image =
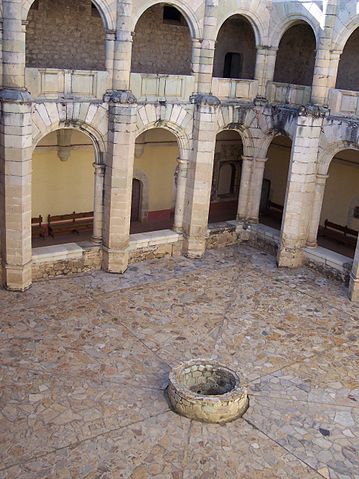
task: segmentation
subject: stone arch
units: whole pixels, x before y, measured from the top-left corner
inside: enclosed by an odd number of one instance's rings
[[[259,151],[263,154],[262,158],[266,158],[268,153],[268,150],[271,144],[276,137],[280,136],[284,136],[288,137],[293,143],[294,136],[294,132],[291,131],[286,129],[281,130],[283,131],[274,131],[270,133],[267,134],[264,138],[260,146],[260,150]]]
[[[216,133],[217,136],[221,131],[231,130],[236,131],[239,135],[242,141],[243,147],[243,154],[246,156],[250,156],[253,154],[254,146],[253,139],[251,136],[249,129],[244,127],[242,128],[234,127],[230,125],[227,126],[219,129]]]
[[[213,76],[222,78],[249,79],[254,79],[256,63],[258,39],[260,35],[254,23],[249,21],[246,15],[235,14],[227,18],[221,25],[216,35],[216,40],[213,63]]]
[[[284,34],[292,27],[296,25],[305,23],[310,26],[312,30],[316,40],[316,45],[318,48],[319,40],[317,30],[317,26],[313,22],[310,17],[307,16],[300,13],[294,13],[286,17],[286,21],[283,23],[278,23],[276,29],[275,27],[269,39],[269,43],[273,48],[278,48],[280,42]]]
[[[328,144],[325,148],[321,148],[321,150],[318,156],[318,167],[317,172],[321,175],[327,175],[329,170],[330,165],[335,155],[344,150],[348,150],[359,151],[359,145],[343,140],[342,140]]]
[[[333,43],[332,50],[336,51],[341,52],[343,51],[346,44],[351,36],[358,27],[359,25],[359,14],[353,16],[347,24],[345,24],[343,28],[341,28],[333,38]]]
[[[217,25],[215,36],[217,38],[220,30],[227,20],[228,20],[232,17],[237,16],[241,16],[245,18],[249,22],[252,27],[255,37],[256,43],[256,47],[262,44],[263,40],[265,36],[264,31],[264,27],[258,15],[254,12],[247,9],[237,8],[227,12],[225,17],[221,18]]]
[[[345,43],[339,60],[336,78],[336,82],[335,89],[354,91],[359,91],[359,76],[357,70],[357,52],[359,41],[359,26],[357,24]]]
[[[239,125],[234,121],[227,121],[233,118],[226,118],[222,111],[222,115],[218,115],[217,130],[215,133],[216,137],[221,131],[228,130],[232,130],[238,132],[241,138],[243,146],[243,154],[246,156],[252,156],[254,151],[254,143],[252,135],[250,129],[245,125]]]
[[[296,84],[312,87],[315,66],[316,54],[316,50],[318,41],[313,27],[306,21],[296,21],[291,23],[289,27],[284,32],[281,37],[278,45],[273,78],[274,82],[290,84]]]
[[[116,23],[113,17],[112,11],[116,11],[116,2],[113,0],[111,0],[111,8],[108,0],[91,0],[97,8],[100,14],[106,31],[116,31]],[[35,0],[24,0],[22,8],[22,20],[25,21],[27,20],[28,14],[31,7]]]
[[[163,128],[174,134],[178,142],[181,158],[182,159],[189,159],[190,141],[186,130],[186,126],[190,120],[190,116],[183,108],[176,105],[173,107],[172,111],[169,110],[165,117],[169,116],[169,120],[163,119],[160,111],[153,105],[148,105],[145,107],[140,107],[138,111],[137,131],[136,135],[138,136],[149,129],[158,128]],[[172,108],[171,104],[168,108]]]
[[[67,111],[61,112],[57,109],[55,104],[37,104],[32,116],[33,132],[33,151],[40,140],[50,133],[59,129],[74,129],[82,132],[88,136],[92,141],[96,155],[96,163],[103,164],[105,159],[107,127],[107,111],[99,105],[92,105],[88,106],[88,110],[83,112],[83,119],[77,118],[74,115],[70,118],[67,117]],[[104,123],[101,131],[98,126]],[[91,111],[91,106],[95,107],[95,111]]]
[[[165,1],[166,5],[172,6],[179,10],[186,20],[186,21],[191,33],[192,39],[197,38],[201,38],[201,29],[197,18],[194,12],[187,3],[181,0],[172,1],[166,2]],[[132,31],[134,31],[138,21],[145,12],[152,7],[159,4],[164,2],[156,0],[146,0],[137,12],[133,14]]]

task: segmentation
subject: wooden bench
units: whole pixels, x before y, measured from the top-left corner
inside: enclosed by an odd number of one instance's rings
[[[70,214],[58,215],[48,215],[48,231],[50,236],[54,238],[55,234],[59,234],[74,233],[78,234],[82,231],[91,231],[93,228],[94,212],[88,212],[78,213],[74,212]]]
[[[32,232],[32,236],[34,237],[38,235],[40,237],[45,238],[45,230],[43,226],[42,225],[43,219],[41,215],[38,216],[40,217],[35,217],[31,219]]]
[[[331,222],[327,218],[324,223],[324,228],[320,228],[320,235],[324,237],[329,237],[336,240],[338,242],[345,245],[355,245],[357,241],[358,236],[358,232],[354,230],[349,228],[348,226],[344,226]]]

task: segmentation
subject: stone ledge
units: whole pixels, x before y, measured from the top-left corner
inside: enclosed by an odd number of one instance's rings
[[[353,260],[350,258],[343,255],[319,246],[315,248],[306,247],[304,251],[306,259],[310,261],[330,268],[337,271],[342,274],[346,274],[351,268]]]
[[[209,223],[208,226],[208,233],[207,231],[208,236],[216,234],[227,231],[236,231],[236,229],[238,224],[239,223],[234,220],[233,221],[229,220],[229,221],[218,222],[214,223]]]
[[[54,245],[35,248],[32,251],[32,259],[33,263],[37,264],[52,261],[67,260],[78,259],[82,257],[84,249],[76,243],[68,243],[66,244]]]
[[[279,244],[280,238],[280,231],[272,227],[259,223],[258,224],[248,225],[248,230],[253,233],[254,233],[260,238],[265,239],[269,239],[273,242],[277,244]]]
[[[134,234],[130,235],[129,247],[129,251],[133,251],[139,249],[164,244],[168,244],[177,243],[182,237],[182,235],[171,230],[168,229],[164,230]]]

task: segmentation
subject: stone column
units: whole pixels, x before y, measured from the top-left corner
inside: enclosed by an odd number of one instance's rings
[[[174,224],[173,228],[176,232],[181,233],[183,232],[183,227],[185,204],[186,186],[189,161],[186,159],[177,158],[178,167],[177,180],[176,198],[175,211]]]
[[[309,226],[309,230],[307,242],[307,246],[315,248],[317,245],[317,239],[321,213],[324,195],[326,183],[326,179],[330,176],[321,174],[317,174],[315,187],[314,198]]]
[[[105,165],[99,164],[94,163],[94,216],[93,235],[91,239],[94,243],[101,244],[103,237],[103,221],[104,199],[104,185]]]
[[[192,99],[195,104],[193,135],[193,148],[192,157],[189,166],[186,193],[184,220],[184,252],[187,256],[195,258],[200,257],[204,254],[206,246],[206,240],[208,228],[208,220],[212,180],[217,124],[217,109],[220,104],[218,98],[208,95],[198,95]]]
[[[122,90],[127,91],[130,87],[131,59],[132,57],[132,37],[131,24],[132,4],[132,0],[117,0],[117,27],[114,54],[113,77],[113,90]]]
[[[255,158],[253,165],[252,172],[251,182],[249,194],[248,219],[252,222],[257,223],[259,218],[259,213],[262,188],[265,166],[267,159]]]
[[[31,285],[32,277],[31,212],[31,182],[32,160],[32,136],[31,97],[25,90],[5,89],[0,91],[1,111],[0,160],[0,225],[3,284],[7,289],[17,291],[24,291]]]
[[[246,221],[248,217],[249,196],[250,192],[251,181],[252,171],[253,161],[254,163],[253,157],[242,156],[242,165],[240,186],[238,204],[237,221]]]
[[[105,46],[106,54],[106,69],[109,75],[110,79],[110,85],[112,86],[113,81],[114,63],[114,56],[115,46],[116,32],[114,31],[107,31],[106,34]]]
[[[122,273],[128,268],[128,249],[130,229],[130,223],[132,188],[134,155],[136,132],[137,108],[135,97],[129,92],[115,91],[107,99],[109,103],[109,120],[108,149],[106,157],[105,186],[103,243],[103,269],[109,272]]]
[[[0,90],[1,113],[0,126],[0,226],[2,269],[2,281],[7,290],[24,291],[31,285],[32,277],[31,213],[31,181],[32,159],[32,118],[31,114],[32,106],[30,94],[25,90],[25,30],[21,20],[22,6],[22,0],[3,0],[3,41],[2,45],[3,61],[2,90]]]
[[[351,273],[350,275],[349,288],[349,298],[353,301],[359,301],[359,240],[358,240],[355,253],[354,260]]]
[[[297,119],[297,126],[292,148],[285,204],[283,216],[281,236],[277,260],[278,266],[291,267],[297,267],[303,263],[304,255],[304,248],[308,238],[309,222],[314,197],[316,178],[316,169],[319,140],[324,117],[326,111],[317,107],[308,106],[302,108]]]
[[[324,28],[321,32],[319,43],[319,47],[317,49],[312,88],[312,103],[323,105],[328,103],[328,89],[335,87],[337,70],[333,72],[332,63],[332,54],[331,52],[332,36],[337,17],[337,0],[327,0],[326,7]]]
[[[258,80],[258,96],[266,98],[267,83],[273,81],[275,67],[276,57],[278,49],[270,46],[257,46],[257,52],[255,74],[255,79]]]
[[[5,88],[25,89],[25,27],[22,23],[21,15],[22,13],[22,0],[3,0],[3,86]]]
[[[192,71],[195,78],[195,85],[198,85],[200,73],[201,65],[201,55],[202,39],[197,38],[193,38],[192,41]]]
[[[203,31],[203,38],[201,46],[200,60],[197,93],[209,94],[212,89],[213,62],[215,49],[217,20],[218,0],[205,0],[205,13]]]

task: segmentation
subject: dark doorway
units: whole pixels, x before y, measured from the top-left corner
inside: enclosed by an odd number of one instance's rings
[[[132,192],[131,216],[131,222],[135,222],[140,221],[140,214],[141,192],[141,183],[138,179],[133,179]]]
[[[240,53],[228,52],[225,56],[223,78],[241,78],[241,73],[242,57]]]

